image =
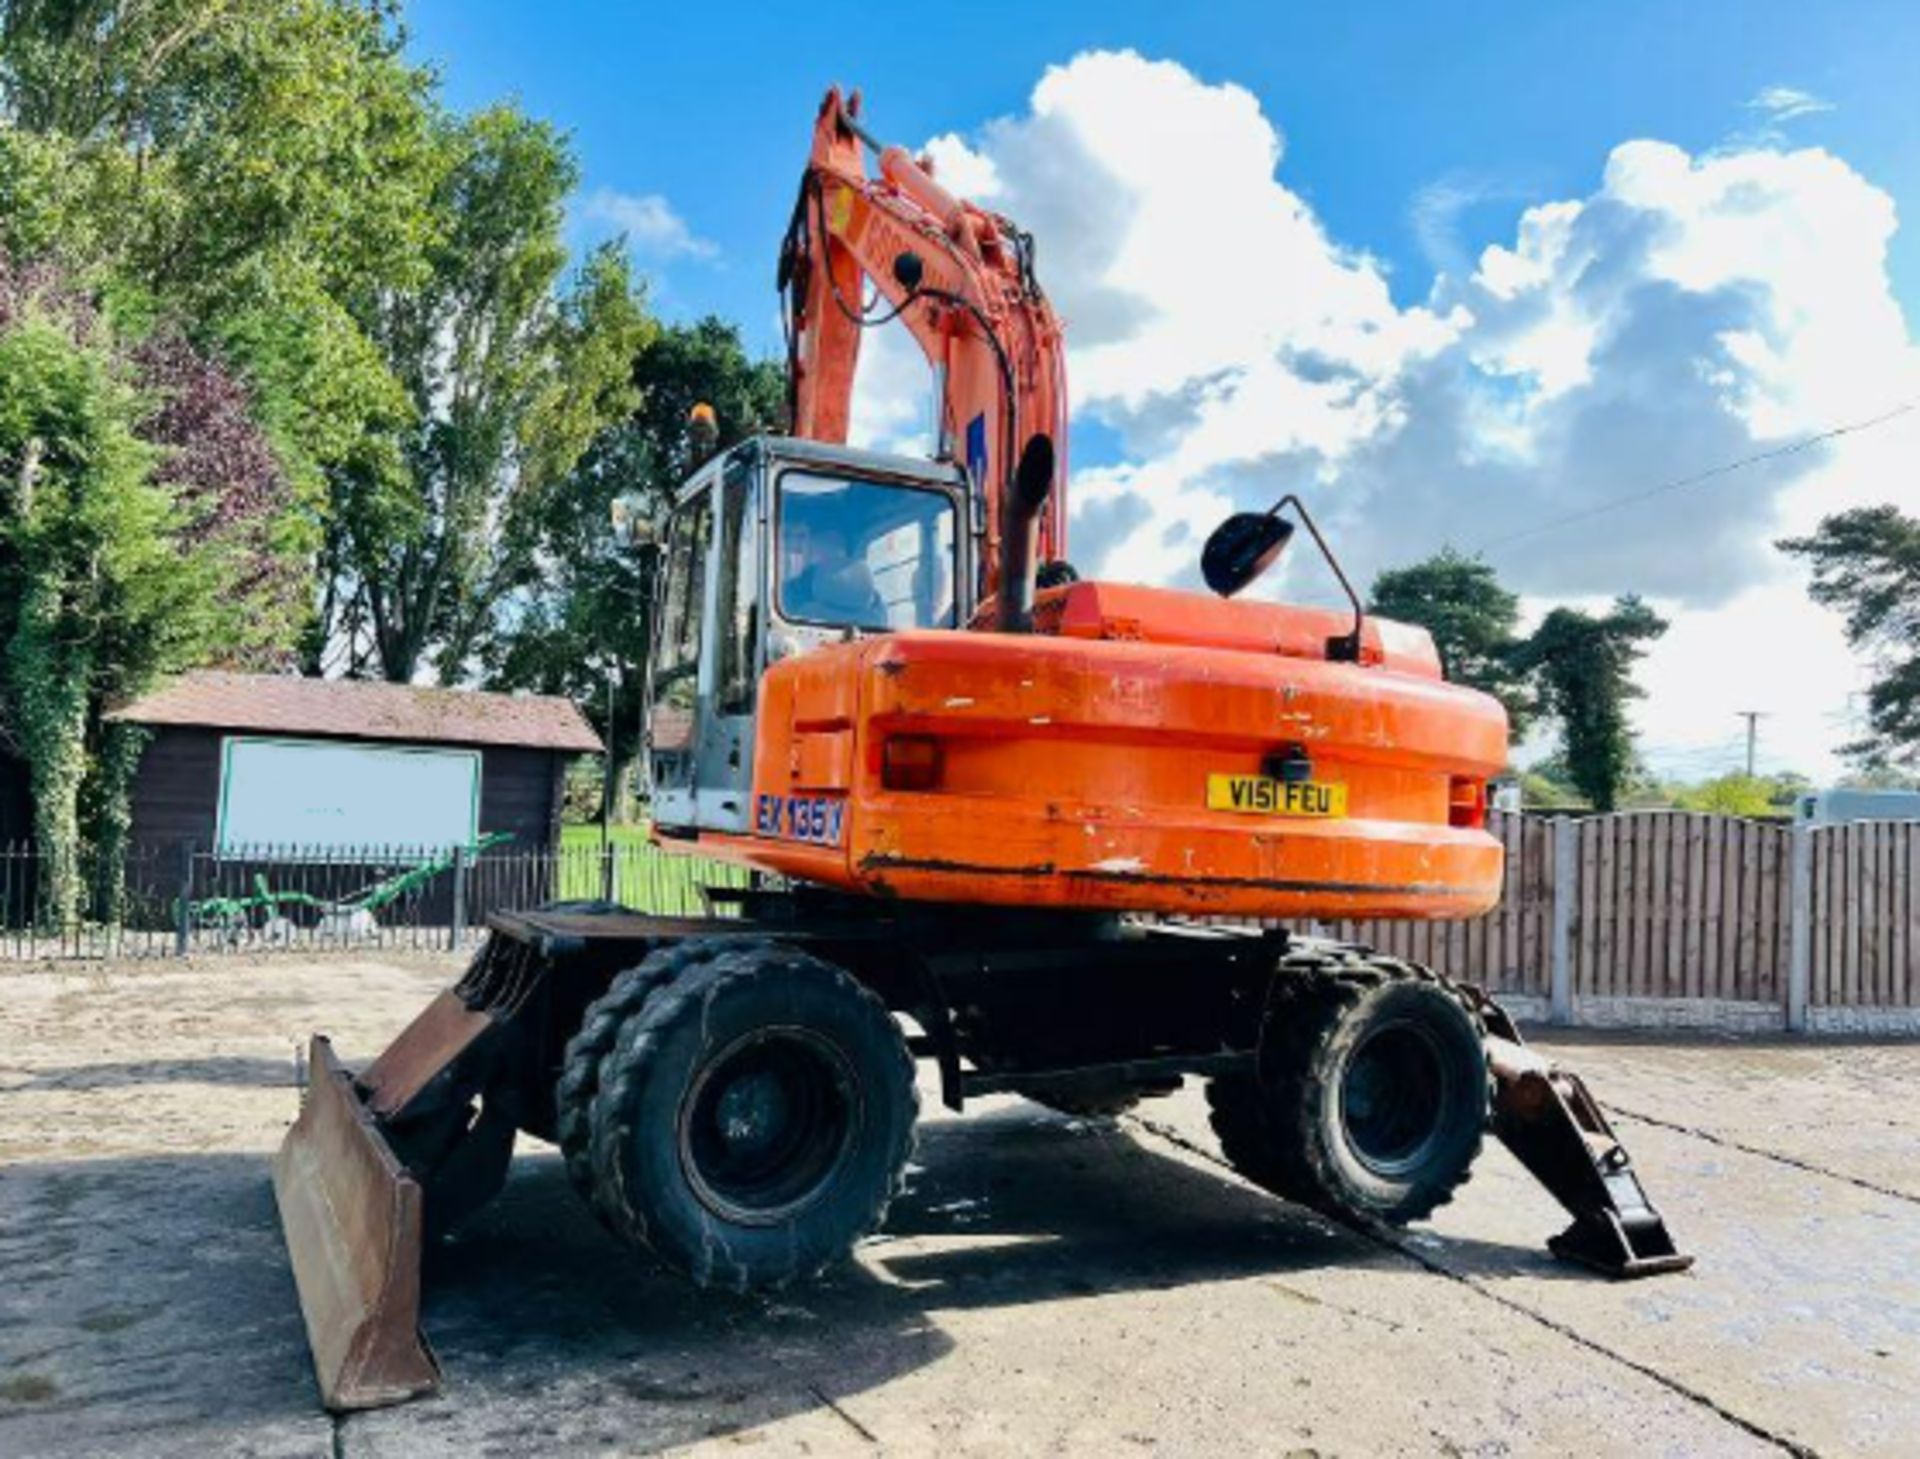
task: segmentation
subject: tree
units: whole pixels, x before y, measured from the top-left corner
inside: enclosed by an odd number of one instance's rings
[[[1825,518],[1810,537],[1780,540],[1778,547],[1812,564],[1810,594],[1817,603],[1844,611],[1848,641],[1873,659],[1874,679],[1867,692],[1868,733],[1843,751],[1866,768],[1920,770],[1920,522],[1891,504],[1850,510]]]
[[[365,335],[353,311],[381,293],[407,291],[423,280],[433,221],[425,204],[450,160],[436,143],[431,72],[405,63],[395,7],[381,0],[0,0],[0,115],[13,123],[0,126],[0,245],[20,259],[55,258],[88,285],[172,315],[194,343],[237,367],[284,466],[317,519],[326,471],[347,460],[364,470],[369,456],[393,459],[391,443],[407,414],[408,400]]]
[[[125,750],[101,756],[104,708],[147,688],[157,676],[220,656],[243,658],[281,638],[302,584],[283,558],[286,478],[246,414],[245,396],[231,379],[175,335],[159,333],[129,343],[113,320],[70,292],[51,270],[20,270],[0,255],[0,730],[27,765],[38,842],[51,854],[46,911],[63,923],[79,911],[83,795],[91,774],[116,776],[128,768]],[[124,827],[123,784],[92,797],[110,842]]]
[[[1564,809],[1585,808],[1586,802],[1568,774],[1564,758],[1553,754],[1520,770],[1518,775],[1524,807],[1531,809]]]
[[[1809,787],[1804,777],[1788,774],[1777,776],[1751,776],[1734,770],[1696,785],[1679,788],[1672,798],[1675,807],[1682,810],[1751,818],[1777,816],[1791,811],[1796,798]]]
[[[0,246],[25,259],[55,259],[127,317],[170,318],[194,347],[235,370],[294,490],[319,582],[299,651],[307,670],[455,679],[467,673],[493,607],[521,574],[541,496],[556,489],[600,427],[633,409],[628,367],[648,328],[622,249],[601,250],[564,289],[563,208],[577,171],[562,137],[508,105],[459,116],[440,105],[434,74],[407,61],[396,0],[0,0]]]
[[[572,471],[564,488],[545,498],[530,570],[496,615],[481,653],[490,687],[566,695],[578,702],[612,751],[616,785],[624,785],[637,753],[644,678],[652,632],[652,554],[620,550],[610,536],[610,507],[615,496],[638,494],[662,520],[674,493],[697,464],[687,422],[694,403],[714,404],[722,449],[755,433],[780,428],[785,410],[784,373],[777,364],[750,360],[733,325],[708,317],[690,326],[665,326],[634,356],[631,379],[641,403],[634,415],[602,432]],[[625,815],[625,797],[616,797],[616,812]],[[617,684],[609,712],[609,682]]]
[[[1381,573],[1373,585],[1369,612],[1424,627],[1431,633],[1448,679],[1490,693],[1506,707],[1514,739],[1523,735],[1536,710],[1533,690],[1516,664],[1519,612],[1517,596],[1503,588],[1488,563],[1448,548],[1423,561]]]
[[[1632,735],[1627,713],[1628,701],[1643,694],[1631,678],[1633,665],[1645,653],[1642,645],[1660,637],[1668,625],[1638,598],[1628,594],[1617,599],[1611,612],[1603,617],[1564,607],[1552,610],[1517,653],[1515,662],[1522,671],[1537,675],[1543,709],[1557,720],[1569,778],[1597,811],[1613,811],[1635,768]]]
[[[509,108],[493,108],[447,126],[443,143],[455,158],[432,202],[438,240],[428,252],[429,275],[421,287],[374,300],[364,322],[411,400],[412,424],[402,437],[403,472],[398,478],[346,469],[335,473],[333,558],[325,567],[340,583],[328,636],[365,627],[365,643],[348,645],[352,663],[369,663],[388,679],[406,683],[430,665],[446,683],[462,677],[493,608],[524,572],[541,508],[600,430],[634,408],[629,363],[650,329],[623,251],[609,246],[592,255],[564,297],[556,289],[564,266],[563,209],[577,170],[554,130]]]

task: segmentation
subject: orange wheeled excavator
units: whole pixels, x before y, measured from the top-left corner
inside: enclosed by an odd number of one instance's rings
[[[1233,517],[1209,539],[1200,565],[1214,596],[1076,579],[1066,563],[1066,397],[1061,329],[1036,278],[1034,243],[1009,220],[949,195],[924,163],[867,135],[855,97],[826,96],[778,268],[789,333],[793,435],[752,439],[707,462],[681,490],[664,534],[647,759],[656,840],[772,873],[689,919],[579,903],[497,915],[468,972],[356,1075],[316,1036],[301,1113],[275,1162],[275,1187],[325,1404],[341,1410],[393,1402],[434,1388],[438,1369],[418,1330],[422,1247],[500,1189],[518,1131],[558,1143],[578,1190],[609,1230],[701,1283],[741,1290],[782,1286],[840,1259],[884,1218],[913,1146],[916,1058],[932,1061],[944,1103],[1011,1091],[1067,1111],[1110,1114],[1200,1077],[1227,1160],[1266,1189],[1352,1223],[1418,1221],[1452,1196],[1490,1128],[1573,1216],[1552,1249],[1618,1277],[1686,1266],[1581,1081],[1526,1049],[1506,1013],[1478,991],[1369,949],[1273,929],[1312,918],[1472,918],[1500,897],[1502,849],[1485,828],[1488,781],[1506,763],[1506,719],[1490,697],[1446,682],[1425,632],[1362,614],[1237,599],[1301,523],[1340,573],[1299,502]],[[925,350],[939,389],[939,449],[926,461],[844,446],[861,331],[896,316]]]

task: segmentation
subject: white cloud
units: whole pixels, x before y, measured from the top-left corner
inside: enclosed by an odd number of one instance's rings
[[[1772,85],[1764,88],[1746,103],[1747,108],[1762,113],[1776,123],[1790,121],[1801,117],[1835,110],[1834,105],[1804,90],[1784,85]]]
[[[1284,139],[1250,92],[1128,53],[1089,53],[1046,72],[1024,113],[932,145],[942,176],[960,190],[981,189],[1038,237],[1041,275],[1067,320],[1075,410],[1118,433],[1124,460],[1073,476],[1073,556],[1085,572],[1192,584],[1199,537],[1224,513],[1303,490],[1359,580],[1448,543],[1473,548],[1920,396],[1920,357],[1888,283],[1884,256],[1897,221],[1891,199],[1827,151],[1744,145],[1696,156],[1663,142],[1634,140],[1615,147],[1593,192],[1529,207],[1510,240],[1456,257],[1422,301],[1396,303],[1379,262],[1333,238],[1283,175]],[[1770,543],[1848,501],[1893,499],[1920,511],[1920,416],[1513,543],[1489,554],[1506,578],[1532,598],[1566,600],[1637,590],[1659,601],[1676,625],[1647,663],[1641,719],[1652,751],[1723,736],[1734,709],[1778,709],[1765,734],[1803,769],[1828,774],[1854,669],[1829,615],[1807,602],[1800,573]],[[925,376],[909,349],[861,379],[863,397],[925,400]],[[1469,188],[1429,199],[1435,227],[1455,228]],[[1824,104],[1773,87],[1774,119]]]
[[[1451,171],[1418,189],[1408,207],[1408,222],[1424,258],[1436,273],[1467,274],[1474,265],[1464,242],[1464,225],[1472,211],[1488,203],[1523,201],[1529,194],[1513,181],[1462,171]]]
[[[861,331],[860,356],[849,426],[849,443],[866,448],[919,455],[932,455],[933,404],[931,375],[921,350],[898,319]]]
[[[588,195],[581,206],[582,215],[591,222],[605,224],[625,235],[636,253],[663,261],[681,257],[709,259],[718,255],[717,245],[695,234],[662,194],[629,194],[601,186]]]

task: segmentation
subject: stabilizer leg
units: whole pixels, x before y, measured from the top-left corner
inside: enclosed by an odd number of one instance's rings
[[[1581,1079],[1522,1045],[1510,1022],[1502,1016],[1487,1039],[1489,1065],[1496,1082],[1492,1128],[1499,1138],[1575,1219],[1570,1226],[1548,1242],[1554,1254],[1620,1280],[1685,1270],[1695,1258],[1679,1252],[1663,1220],[1646,1195],[1623,1146]]]

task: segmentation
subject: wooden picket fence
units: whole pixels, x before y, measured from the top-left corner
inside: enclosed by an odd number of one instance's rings
[[[1501,906],[1489,916],[1466,923],[1342,922],[1328,930],[1422,962],[1511,997],[1536,1000],[1561,1022],[1695,1022],[1796,1028],[1920,1029],[1920,898],[1913,877],[1920,855],[1920,822],[1867,822],[1821,827],[1671,811],[1637,811],[1588,818],[1496,815],[1492,827],[1507,849],[1507,883]]]
[[[1552,925],[1551,823],[1532,816],[1495,814],[1489,826],[1506,848],[1506,878],[1501,903],[1491,915],[1467,921],[1342,921],[1328,925],[1330,935],[1371,944],[1378,949],[1446,972],[1450,976],[1506,994],[1547,997]]]

